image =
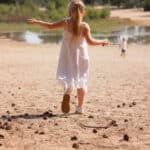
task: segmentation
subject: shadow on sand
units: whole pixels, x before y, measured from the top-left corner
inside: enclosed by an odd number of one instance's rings
[[[0,119],[3,120],[8,120],[23,119],[41,119],[42,118],[46,120],[46,119],[51,118],[58,118],[56,117],[61,118],[67,118],[69,116],[74,115],[78,115],[75,113],[61,114],[54,114],[51,112],[47,112],[49,111],[39,114],[29,114],[27,113],[23,114],[13,115],[7,114],[9,115],[4,115],[0,116]]]

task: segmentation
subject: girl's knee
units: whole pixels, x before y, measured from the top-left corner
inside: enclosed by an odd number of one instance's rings
[[[83,87],[85,88],[79,88],[77,89],[78,91],[83,93],[87,93],[87,87]]]
[[[72,94],[73,88],[68,88],[65,90],[65,94],[69,94],[70,96],[71,92]]]

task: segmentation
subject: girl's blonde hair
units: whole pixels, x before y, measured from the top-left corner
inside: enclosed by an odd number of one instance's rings
[[[69,4],[69,11],[74,14],[72,17],[72,22],[73,20],[71,27],[72,32],[74,36],[78,36],[79,35],[80,25],[81,17],[81,13],[84,13],[85,11],[85,6],[82,0],[71,0],[71,2]]]

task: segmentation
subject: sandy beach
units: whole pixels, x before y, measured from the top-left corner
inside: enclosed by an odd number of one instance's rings
[[[75,107],[77,102],[76,93],[74,92],[71,98],[71,112],[67,115],[63,115],[60,110],[61,101],[62,99],[63,89],[58,83],[55,78],[58,57],[59,53],[60,45],[52,44],[31,45],[21,42],[17,42],[7,39],[0,39],[0,124],[0,149],[5,150],[70,150],[74,149],[87,150],[150,150],[150,45],[129,45],[126,58],[120,57],[120,51],[117,46],[101,47],[89,47],[90,62],[89,87],[84,106],[85,114],[81,115],[74,114]]]
[[[115,9],[111,11],[111,17],[118,17],[124,19],[129,19],[135,23],[136,24],[141,25],[150,26],[150,13],[149,11],[145,12],[144,11],[142,8],[136,8],[132,9]]]

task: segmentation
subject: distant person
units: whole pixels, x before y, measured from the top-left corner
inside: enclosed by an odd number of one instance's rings
[[[108,45],[108,40],[99,40],[93,39],[90,32],[90,28],[88,24],[82,21],[82,20],[85,15],[85,7],[84,3],[80,0],[73,0],[69,3],[68,10],[68,17],[53,23],[49,23],[37,20],[33,18],[32,19],[28,19],[28,22],[31,23],[36,24],[49,29],[64,28],[64,31],[62,44],[59,59],[57,71],[57,79],[63,83],[64,89],[64,93],[61,108],[63,113],[68,113],[70,110],[70,96],[73,90],[73,89],[77,89],[78,105],[76,108],[76,113],[82,114],[83,112],[83,103],[85,95],[87,91],[87,82],[88,74],[89,62],[89,58],[87,46],[87,43],[91,45],[101,45],[103,46]]]
[[[127,40],[124,36],[121,40],[120,45],[121,52],[121,56],[124,56],[122,57],[126,56],[127,46]]]

